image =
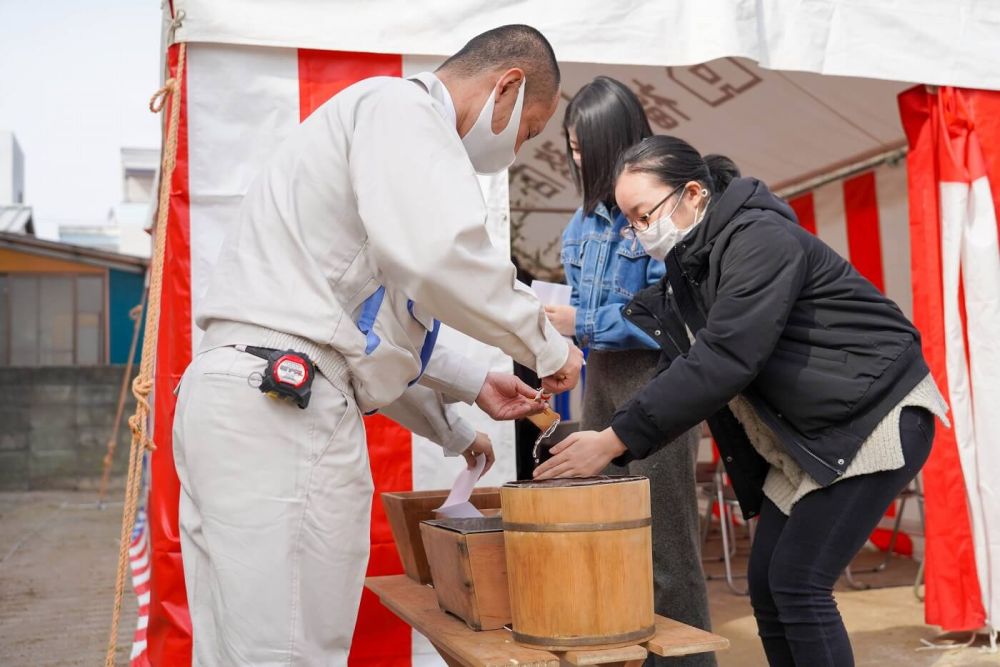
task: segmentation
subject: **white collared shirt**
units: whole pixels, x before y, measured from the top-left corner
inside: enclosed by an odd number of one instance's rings
[[[421,84],[432,98],[443,107],[443,117],[457,130],[457,112],[452,98],[450,92],[447,88],[433,72],[422,72],[408,78]]]

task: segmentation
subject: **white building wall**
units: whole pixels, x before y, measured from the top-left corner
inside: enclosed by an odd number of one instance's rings
[[[24,155],[12,131],[0,131],[0,205],[9,204],[19,204],[24,203]]]

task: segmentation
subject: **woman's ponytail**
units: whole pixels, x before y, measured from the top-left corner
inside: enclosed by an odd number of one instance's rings
[[[731,159],[725,156],[716,154],[712,154],[704,157],[704,161],[712,180],[712,188],[714,192],[719,193],[725,191],[731,181],[741,176],[739,169]]]

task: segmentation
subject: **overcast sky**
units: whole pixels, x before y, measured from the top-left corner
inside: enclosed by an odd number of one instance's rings
[[[159,121],[147,108],[149,97],[159,87],[160,9],[159,0],[0,0],[0,129],[14,131],[25,157],[25,201],[33,207],[39,235],[54,239],[57,224],[104,222],[111,207],[122,199],[120,148],[159,146]]]

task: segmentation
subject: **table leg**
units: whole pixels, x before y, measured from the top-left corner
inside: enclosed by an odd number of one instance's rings
[[[442,658],[449,667],[468,667],[466,664],[441,647],[440,645],[431,643],[438,652]]]

